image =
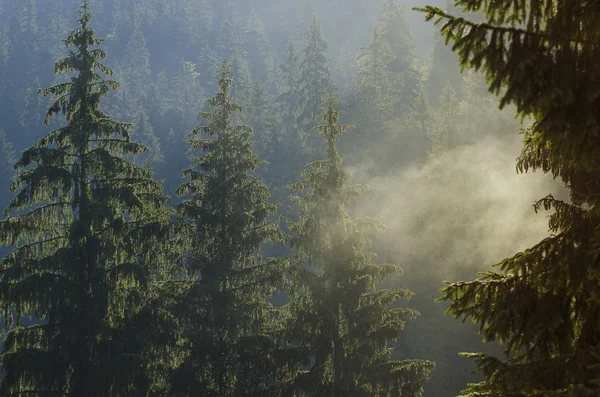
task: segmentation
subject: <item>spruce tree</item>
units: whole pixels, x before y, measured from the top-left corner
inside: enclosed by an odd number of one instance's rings
[[[401,269],[396,265],[375,263],[375,254],[365,250],[369,243],[366,237],[367,232],[383,229],[381,223],[373,219],[352,217],[346,211],[347,206],[365,190],[365,186],[348,186],[349,174],[340,167],[342,159],[335,147],[339,138],[349,128],[338,124],[339,115],[336,101],[330,96],[323,124],[317,126],[327,145],[327,156],[325,160],[313,162],[302,175],[304,180],[293,187],[303,195],[292,198],[299,205],[300,219],[290,224],[291,243],[306,260],[307,270],[299,277],[297,290],[292,298],[292,316],[290,328],[293,336],[292,341],[305,351],[308,366],[296,380],[298,395],[343,397],[354,396],[420,396],[423,386],[434,366],[431,362],[419,360],[391,361],[391,345],[397,340],[406,320],[419,314],[411,309],[391,306],[413,295],[406,289],[381,289],[377,286],[391,276],[401,274]]]
[[[260,81],[261,80],[257,80],[254,85],[253,90],[253,94],[249,120],[249,125],[255,133],[254,134],[255,147],[259,156],[263,159],[269,160],[273,154],[274,146],[273,140],[277,126],[276,114],[274,110],[274,104],[272,99]]]
[[[365,90],[375,91],[375,103],[384,119],[389,119],[391,113],[406,113],[419,93],[421,76],[417,66],[416,47],[409,22],[406,18],[403,7],[398,0],[388,0],[383,5],[376,23],[373,29],[371,43],[360,57],[361,62],[359,86]]]
[[[286,49],[284,62],[280,64],[281,73],[280,93],[276,100],[279,105],[279,111],[284,126],[296,126],[296,113],[299,99],[298,84],[300,73],[299,55],[296,50],[293,40],[290,37]]]
[[[441,160],[454,142],[456,133],[459,107],[459,102],[455,91],[452,84],[448,81],[442,92],[438,101],[438,106],[433,110],[432,119],[429,124],[427,135],[430,140],[431,145],[427,154],[430,160]]]
[[[358,57],[358,85],[354,95],[352,121],[357,127],[355,142],[360,151],[353,155],[366,160],[378,156],[378,152],[389,149],[391,144],[400,134],[397,130],[410,115],[413,106],[421,94],[421,74],[417,66],[416,47],[410,26],[401,3],[397,0],[387,0],[382,6],[378,19],[372,31],[371,42]],[[389,154],[391,163],[385,162],[380,168],[391,168],[400,161],[407,161],[401,157],[415,155],[407,150]],[[405,136],[411,131],[401,131]],[[410,140],[404,137],[403,143]]]
[[[231,77],[232,81],[231,92],[231,100],[242,106],[243,110],[234,116],[234,122],[240,122],[245,124],[249,124],[252,117],[250,113],[253,106],[252,102],[253,98],[253,93],[254,83],[247,63],[240,53],[234,52],[231,58]]]
[[[54,99],[46,117],[46,123],[57,114],[63,114],[68,124],[49,133],[24,152],[16,165],[20,173],[11,187],[17,194],[5,211],[6,219],[0,222],[0,244],[15,247],[0,263],[0,302],[8,333],[0,359],[4,374],[0,384],[0,394],[6,396],[131,396],[137,393],[136,384],[144,378],[142,357],[127,329],[126,320],[138,311],[159,259],[159,248],[166,237],[162,234],[169,213],[163,208],[166,201],[160,184],[150,179],[150,171],[124,160],[123,156],[143,152],[145,148],[129,140],[129,125],[113,120],[100,109],[102,97],[119,86],[116,82],[102,79],[99,73],[111,75],[111,70],[100,62],[106,56],[90,25],[89,3],[85,2],[80,12],[79,25],[64,42],[70,54],[56,63],[56,73],[73,73],[68,81],[40,92]],[[23,326],[30,315],[43,320],[39,325]]]
[[[141,109],[135,122],[135,127],[132,133],[133,138],[148,148],[148,151],[142,155],[136,156],[137,163],[141,165],[145,165],[149,164],[153,169],[160,165],[164,162],[164,157],[161,151],[161,145],[160,141],[156,135],[147,115],[142,109]]]
[[[375,28],[381,36],[381,40],[389,47],[391,57],[387,62],[386,69],[391,78],[387,90],[396,93],[397,103],[393,110],[404,112],[410,107],[419,93],[421,74],[417,63],[416,46],[411,27],[403,7],[399,0],[388,0],[383,4],[378,21]]]
[[[273,132],[271,140],[272,146],[268,160],[270,164],[267,167],[265,178],[269,182],[275,200],[282,203],[286,208],[289,194],[288,186],[293,183],[307,161],[303,144],[303,140],[297,125],[297,113],[299,101],[299,95],[298,82],[300,74],[300,58],[291,39],[290,39],[286,48],[285,59],[279,66],[281,72],[279,86],[279,93],[274,104],[274,110],[276,114],[276,127]]]
[[[268,64],[270,56],[273,51],[266,37],[264,24],[254,9],[252,9],[245,24],[244,35],[244,43],[243,47],[245,52],[250,73],[254,79],[259,79],[266,82],[269,65]]]
[[[196,99],[203,96],[203,91],[199,79],[200,74],[196,71],[196,64],[186,61],[180,63],[177,71],[175,75],[171,86],[170,99],[177,118],[176,120],[177,124],[175,127],[179,130],[181,138],[185,136],[185,131],[189,131],[194,125],[196,121],[196,116],[200,108]]]
[[[226,62],[220,70],[218,77],[219,92],[207,101],[211,112],[202,112],[203,125],[194,130],[193,138],[187,142],[192,148],[200,151],[192,166],[183,173],[188,179],[177,192],[187,197],[178,207],[179,214],[184,217],[181,230],[189,240],[189,262],[186,267],[193,282],[178,308],[183,325],[181,338],[185,353],[182,363],[173,374],[172,395],[183,396],[208,395],[231,396],[282,395],[293,374],[293,361],[288,359],[283,327],[280,319],[283,313],[268,303],[277,286],[281,285],[289,270],[288,261],[276,259],[263,260],[261,251],[265,242],[275,242],[281,239],[277,224],[267,219],[276,212],[276,207],[268,202],[269,190],[253,176],[262,161],[252,152],[251,136],[253,131],[247,126],[233,124],[234,115],[243,109],[231,100],[231,68]]]
[[[468,12],[479,12],[484,18],[484,22],[475,22],[463,17],[456,17],[436,7],[425,7],[426,19],[444,23],[440,31],[453,46],[463,67],[485,71],[490,92],[501,95],[500,106],[514,105],[519,116],[533,118],[532,126],[523,129],[523,150],[517,164],[518,172],[542,170],[563,181],[570,193],[570,200],[564,202],[549,195],[535,204],[535,210],[552,210],[549,222],[550,236],[532,247],[498,263],[495,270],[486,272],[474,281],[450,283],[444,290],[443,299],[450,302],[450,313],[461,319],[471,318],[478,323],[485,341],[499,341],[504,344],[506,357],[498,358],[481,354],[466,354],[476,361],[484,377],[484,381],[469,386],[464,396],[592,396],[600,392],[600,296],[598,288],[600,281],[600,263],[598,259],[599,226],[600,124],[597,110],[600,105],[600,71],[596,66],[600,57],[600,28],[597,22],[600,12],[597,1],[487,1],[458,0],[454,3]]]
[[[297,124],[305,134],[319,123],[319,119],[323,111],[323,101],[328,90],[332,89],[333,85],[330,75],[330,70],[328,54],[328,46],[321,32],[321,26],[315,14],[307,33],[307,42],[306,46],[300,55],[301,59],[299,81],[298,79],[299,100],[296,111],[297,117]],[[314,150],[311,146],[313,142],[309,139],[308,146],[308,150]]]
[[[144,103],[148,95],[151,73],[150,66],[150,55],[141,25],[141,21],[136,20],[133,33],[125,48],[125,55],[122,63],[123,67],[123,77],[128,95],[128,100],[137,104]]]
[[[306,38],[306,27],[310,25],[314,18],[316,14],[316,9],[315,5],[314,0],[300,0],[297,7],[296,7],[294,19],[295,30],[294,41],[302,43]]]

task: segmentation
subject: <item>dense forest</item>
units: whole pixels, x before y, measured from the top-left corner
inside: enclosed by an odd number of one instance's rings
[[[600,137],[600,1],[591,0],[0,0],[0,206],[5,209],[0,221],[0,396],[441,397],[588,397],[600,395],[600,229],[598,219]]]

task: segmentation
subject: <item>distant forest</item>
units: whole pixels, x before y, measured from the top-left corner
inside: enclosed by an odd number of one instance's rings
[[[557,1],[519,1],[281,0],[0,0],[0,206],[6,210],[0,224],[0,304],[3,321],[0,396],[286,396],[309,397],[596,396],[600,382],[600,322],[598,317],[596,192],[598,119],[593,115],[600,78],[589,70],[600,63],[596,27],[579,13],[562,15]],[[519,182],[513,179],[516,158],[518,173],[538,170],[551,175]],[[482,272],[505,257],[493,271]],[[443,282],[479,277],[470,282]],[[535,214],[550,210],[549,219]]]

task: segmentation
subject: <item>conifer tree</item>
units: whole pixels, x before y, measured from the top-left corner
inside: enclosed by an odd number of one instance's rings
[[[464,396],[596,396],[600,389],[600,310],[598,244],[600,181],[600,122],[598,118],[600,70],[595,66],[600,58],[600,29],[597,22],[600,12],[597,1],[487,1],[458,0],[454,3],[468,12],[479,12],[484,18],[484,22],[473,22],[467,18],[454,16],[437,7],[425,7],[426,18],[443,22],[441,33],[453,46],[463,67],[485,71],[490,92],[501,95],[500,106],[515,105],[518,116],[533,118],[533,125],[524,129],[523,150],[517,164],[519,172],[542,170],[563,181],[571,194],[568,202],[548,196],[535,204],[535,210],[552,210],[549,225],[552,235],[530,248],[498,263],[495,271],[484,272],[476,281],[450,283],[444,290],[443,299],[450,302],[450,313],[461,319],[471,318],[478,323],[485,342],[497,340],[504,343],[506,356],[498,358],[481,354],[466,354],[476,361],[484,377],[484,381],[469,386]]]
[[[254,83],[251,112],[249,126],[254,130],[254,135],[255,147],[259,156],[264,159],[270,159],[274,149],[274,143],[273,141],[277,124],[273,101],[259,80]]]
[[[295,34],[294,41],[302,43],[306,40],[306,27],[310,25],[314,18],[316,14],[316,8],[313,0],[300,0],[298,5],[295,11],[295,16],[294,20],[295,24]]]
[[[220,66],[219,61],[226,58],[232,58],[233,54],[236,53],[240,54],[243,49],[243,41],[239,30],[240,26],[229,20],[224,20],[221,24],[215,46],[215,54],[216,56],[214,60],[213,68],[218,69]]]
[[[155,168],[161,164],[164,160],[164,157],[161,151],[161,145],[160,141],[156,135],[147,115],[142,109],[140,111],[135,123],[135,127],[132,133],[133,138],[148,148],[148,150],[145,154],[137,156],[138,164],[143,165],[149,164],[151,168]]]
[[[196,116],[200,108],[196,99],[203,96],[203,91],[199,81],[199,74],[196,69],[196,64],[186,61],[181,62],[172,82],[170,95],[172,105],[177,116],[177,124],[175,127],[180,130],[182,139],[185,133],[183,131],[188,131],[192,128],[196,121]]]
[[[382,7],[379,19],[375,27],[381,36],[381,40],[389,47],[391,58],[387,60],[386,65],[387,72],[390,77],[387,90],[396,93],[398,104],[394,107],[395,111],[406,111],[412,104],[419,93],[421,74],[417,65],[416,46],[411,27],[403,7],[399,0],[387,0]]]
[[[234,122],[240,122],[248,125],[252,117],[250,113],[252,108],[253,92],[254,85],[250,71],[247,63],[240,53],[234,52],[231,58],[231,75],[232,82],[231,91],[231,100],[242,106],[243,110],[234,116]]]
[[[23,153],[16,166],[20,171],[11,189],[17,194],[5,211],[6,219],[0,222],[0,245],[17,246],[3,259],[0,268],[0,303],[8,332],[0,360],[5,375],[0,382],[0,394],[6,396],[131,396],[139,392],[136,388],[144,378],[142,357],[123,322],[138,311],[159,259],[159,246],[166,237],[162,234],[169,213],[163,208],[166,201],[160,184],[150,179],[150,171],[124,160],[123,156],[143,152],[145,148],[129,140],[129,125],[113,120],[100,109],[101,98],[119,86],[116,82],[102,79],[99,72],[110,76],[112,71],[100,62],[106,56],[90,25],[89,4],[85,1],[80,13],[79,26],[63,42],[70,51],[68,57],[56,62],[56,73],[74,73],[69,81],[40,91],[54,98],[46,117],[46,123],[57,114],[65,115],[67,125],[51,132]],[[23,326],[28,315],[44,320],[41,325]]]
[[[196,64],[187,61],[180,63],[179,67],[169,88],[169,97],[167,102],[161,100],[164,81],[159,80],[155,86],[155,107],[164,106],[160,111],[165,112],[165,116],[158,118],[158,125],[163,125],[164,130],[169,129],[169,133],[163,151],[165,157],[169,159],[169,169],[168,179],[175,180],[180,176],[179,170],[185,168],[187,163],[185,139],[197,120],[197,115],[201,107],[198,98],[203,98],[204,92],[199,80],[200,75],[196,69]],[[174,190],[178,183],[168,186]],[[167,125],[164,119],[169,122]]]
[[[69,32],[67,20],[64,10],[64,6],[57,2],[49,1],[45,14],[43,19],[47,21],[43,31],[42,42],[43,47],[48,53],[49,59],[57,59],[63,55],[64,48],[61,42],[61,38],[65,37]]]
[[[300,75],[300,70],[299,55],[296,50],[293,40],[290,38],[287,45],[285,55],[285,60],[280,66],[282,74],[282,78],[280,86],[281,91],[277,99],[279,106],[279,113],[281,114],[282,120],[284,126],[296,126],[296,112],[299,100],[298,83]]]
[[[149,88],[148,85],[151,76],[150,63],[150,55],[144,35],[141,26],[141,22],[136,20],[133,33],[125,48],[125,56],[122,63],[123,69],[123,77],[128,95],[128,100],[137,104],[144,103],[148,95]]]
[[[409,117],[413,106],[421,94],[421,74],[417,66],[416,45],[402,6],[398,0],[387,0],[382,6],[378,19],[372,31],[371,43],[358,58],[358,86],[354,94],[352,122],[357,126],[356,134],[360,134],[355,140],[362,154],[354,154],[366,159],[375,157],[376,153],[387,148],[398,136],[398,127],[404,124],[405,118]],[[407,152],[390,153],[392,161],[397,163],[401,156]],[[383,168],[388,167],[387,161]],[[403,141],[408,141],[405,136]]]
[[[37,49],[39,30],[37,14],[38,12],[35,0],[27,0],[19,4],[20,10],[18,18],[16,22],[17,33],[16,35],[17,43],[15,43],[20,49],[19,57],[23,57],[22,60],[34,63],[35,56]]]
[[[297,379],[297,390],[300,395],[341,397],[354,396],[420,396],[423,386],[434,366],[432,362],[417,360],[392,361],[389,346],[397,340],[406,320],[419,314],[407,308],[392,307],[395,303],[412,295],[409,291],[401,289],[379,289],[378,285],[390,276],[401,274],[401,269],[396,265],[375,263],[375,254],[365,251],[368,243],[366,232],[382,229],[381,223],[372,219],[351,217],[345,210],[351,201],[365,190],[365,186],[348,186],[349,174],[341,168],[341,157],[335,147],[339,138],[349,128],[338,124],[339,115],[336,101],[330,96],[323,124],[318,126],[318,130],[324,138],[327,146],[327,159],[312,163],[302,175],[304,180],[293,187],[304,195],[292,198],[299,205],[300,217],[298,221],[290,224],[292,246],[304,257],[309,268],[299,277],[298,289],[292,299],[292,317],[290,327],[294,343],[306,350],[308,367]]]
[[[382,107],[383,117],[389,119],[389,113],[406,113],[419,93],[421,76],[417,66],[416,45],[402,6],[398,0],[388,0],[383,5],[376,24],[373,29],[371,44],[361,56],[360,81],[360,87],[373,91],[378,96],[376,106]]]
[[[250,73],[254,79],[258,79],[266,81],[269,66],[268,63],[272,49],[266,37],[264,23],[253,8],[245,24],[244,35],[244,43],[243,48],[247,55],[246,56]]]
[[[281,202],[284,208],[287,204],[287,197],[289,193],[288,186],[293,183],[307,161],[301,135],[297,125],[297,113],[299,101],[299,95],[298,82],[300,74],[300,59],[292,39],[289,39],[286,49],[284,61],[279,65],[280,71],[279,93],[273,107],[276,114],[276,124],[271,137],[271,149],[268,159],[269,163],[265,175],[265,180],[269,181],[271,190],[276,201]]]
[[[437,114],[434,109],[429,106],[425,87],[421,84],[420,93],[405,115],[393,117],[383,124],[384,138],[383,144],[375,148],[375,153],[380,152],[380,161],[377,168],[371,171],[382,174],[393,175],[399,168],[423,159],[424,154],[432,148],[432,127],[435,123]],[[447,133],[451,136],[455,135],[453,131]],[[457,127],[452,124],[453,129]],[[453,105],[458,106],[458,102]],[[365,154],[368,159],[369,154]]]
[[[203,125],[195,129],[189,144],[192,148],[201,151],[201,157],[195,157],[193,166],[182,173],[189,179],[179,189],[178,194],[189,196],[178,206],[178,211],[184,218],[181,229],[189,240],[189,263],[187,267],[194,284],[186,293],[179,308],[183,325],[181,340],[186,353],[182,363],[173,375],[172,395],[269,396],[283,393],[292,377],[294,366],[287,356],[287,347],[280,318],[283,313],[268,302],[290,268],[287,261],[276,259],[263,260],[261,251],[264,243],[280,241],[281,236],[276,224],[267,219],[275,213],[276,207],[268,202],[269,190],[252,175],[262,162],[253,154],[250,139],[253,132],[248,126],[233,124],[234,115],[243,109],[231,100],[231,68],[226,62],[220,70],[218,77],[219,92],[207,102],[211,112],[202,112]]]
[[[457,122],[459,102],[455,91],[452,84],[448,82],[442,92],[438,101],[438,105],[433,111],[432,119],[427,130],[427,135],[430,140],[431,144],[428,156],[430,160],[440,160],[445,154],[452,144],[452,139],[455,139],[455,131],[457,127],[456,122]]]
[[[330,75],[330,70],[328,54],[328,46],[321,32],[320,24],[315,14],[307,33],[307,42],[306,46],[300,55],[301,59],[299,79],[297,83],[299,92],[299,101],[296,112],[298,126],[306,133],[318,124],[320,116],[323,112],[323,101],[328,90],[332,89],[333,85]]]

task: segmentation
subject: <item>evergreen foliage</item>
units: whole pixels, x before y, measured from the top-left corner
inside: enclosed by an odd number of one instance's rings
[[[214,197],[202,191],[174,199],[175,203],[198,196],[197,206],[210,213],[219,195],[216,176],[199,165],[209,153],[184,142],[217,138],[190,134],[203,108],[205,92],[218,89],[213,77],[224,56],[232,61],[230,100],[244,108],[231,114],[231,126],[247,125],[255,131],[249,139],[264,165],[246,170],[249,177],[263,180],[271,193],[259,203],[278,203],[278,213],[269,205],[268,221],[283,215],[298,221],[302,207],[290,204],[289,189],[307,163],[325,156],[326,149],[316,129],[326,108],[323,98],[334,80],[343,105],[342,121],[358,126],[337,143],[346,168],[380,188],[349,203],[348,209],[357,214],[374,211],[390,214],[388,234],[370,235],[382,261],[400,262],[415,269],[402,278],[390,277],[382,286],[408,285],[418,295],[409,304],[423,314],[381,350],[364,348],[365,356],[347,358],[358,370],[339,365],[343,388],[357,387],[374,371],[364,360],[393,347],[392,359],[425,358],[438,362],[423,396],[450,397],[465,386],[474,363],[456,356],[456,351],[494,351],[475,338],[476,327],[440,318],[445,306],[432,303],[446,268],[458,277],[470,277],[474,268],[481,269],[482,249],[458,254],[460,244],[471,237],[490,249],[508,243],[486,240],[485,230],[491,228],[488,215],[509,205],[503,192],[476,202],[449,197],[442,187],[468,192],[480,183],[451,171],[468,162],[463,153],[480,154],[484,142],[505,145],[513,145],[504,132],[519,127],[510,110],[497,112],[497,101],[474,71],[461,77],[451,49],[424,36],[426,24],[413,23],[418,14],[404,13],[401,0],[89,0],[95,31],[107,38],[101,48],[110,53],[108,64],[122,85],[115,92],[94,79],[88,91],[103,112],[132,125],[119,124],[106,147],[117,158],[117,166],[107,160],[88,173],[93,204],[88,204],[92,228],[105,221],[101,234],[84,240],[76,199],[78,164],[68,139],[39,147],[35,143],[51,130],[74,132],[81,125],[102,136],[109,118],[103,113],[82,121],[67,111],[49,119],[48,130],[42,123],[47,107],[37,88],[73,82],[69,73],[54,74],[54,60],[72,56],[61,40],[70,34],[69,22],[80,0],[0,0],[0,130],[0,200],[3,207],[31,185],[40,200],[11,211],[7,217],[28,236],[14,239],[1,235],[0,259],[16,264],[0,274],[24,279],[2,290],[21,306],[4,301],[10,313],[8,357],[28,344],[16,345],[32,325],[43,335],[67,328],[64,312],[79,316],[84,304],[101,308],[86,317],[89,339],[88,351],[107,353],[89,356],[86,379],[91,395],[157,396],[206,395],[217,389],[212,382],[217,351],[206,353],[212,339],[203,339],[237,320],[244,328],[252,315],[265,314],[265,322],[246,327],[249,334],[222,344],[232,361],[223,366],[224,377],[237,376],[225,393],[306,397],[335,389],[335,370],[314,383],[316,353],[323,345],[297,327],[289,309],[311,314],[309,324],[331,324],[332,314],[322,311],[323,298],[310,295],[319,288],[309,279],[324,273],[306,259],[307,272],[300,279],[294,268],[275,274],[287,264],[261,258],[290,255],[290,245],[256,239],[253,252],[257,269],[236,272],[252,282],[264,275],[271,279],[258,289],[242,289],[250,311],[221,310],[231,323],[216,318],[225,303],[210,309],[206,284],[202,283],[200,260],[215,257],[208,232],[216,227],[205,213],[170,220],[170,232],[163,228],[168,214],[158,205],[128,210],[131,189],[142,192],[141,182],[120,178],[127,173],[162,178],[173,195],[181,182],[181,170],[193,161],[192,169],[213,182]],[[33,346],[31,358],[20,360],[26,350],[20,350],[6,370],[14,385],[20,369],[47,376],[46,386],[80,374],[71,371],[76,344],[63,332],[60,336]],[[58,298],[63,288],[39,284],[59,275],[75,281],[75,261],[114,268],[109,280],[91,286],[85,299]],[[24,148],[30,159],[34,149],[41,160],[17,169],[20,175],[62,175],[58,168],[71,172],[71,193],[56,190],[57,180],[39,179],[10,193],[9,187],[16,177],[14,166]],[[373,201],[399,202],[391,193],[400,181],[407,181],[406,190],[398,195],[414,200],[427,184],[424,200],[413,208],[403,200],[392,213],[385,207],[371,208]],[[86,252],[98,252],[98,260],[50,260],[73,252],[75,239]],[[10,252],[33,243],[39,243],[29,261],[16,261]],[[252,210],[238,216],[228,228],[232,235],[248,226]],[[462,6],[449,0],[431,0],[463,18]],[[135,259],[139,274],[133,277],[115,264]],[[46,312],[29,309],[50,295],[54,298]],[[142,215],[156,220],[158,236],[147,230]],[[85,164],[104,147],[102,142],[93,141]],[[521,222],[514,235],[527,238],[532,226]],[[476,167],[482,174],[499,163],[495,157]],[[434,49],[430,64],[423,66],[416,55]],[[236,193],[226,197],[232,208],[248,198]],[[544,96],[548,103],[569,98],[558,91]],[[411,244],[393,245],[403,232],[410,233]],[[588,183],[588,175],[575,170],[578,187]],[[570,84],[554,75],[545,70],[557,88]],[[353,225],[340,236],[359,241]],[[412,256],[422,246],[436,239],[430,251]],[[354,352],[357,340],[344,336],[349,352]],[[235,149],[223,158],[246,161]],[[585,106],[564,110],[589,115],[591,111]],[[54,234],[66,237],[63,242],[44,242]],[[118,179],[119,200],[109,186]],[[245,388],[249,378],[258,378],[256,387]],[[525,62],[523,74],[538,70]],[[36,391],[53,396],[51,386]],[[323,360],[333,369],[334,354]],[[232,305],[241,302],[242,294],[234,294]],[[499,218],[500,230],[512,223]],[[23,289],[39,278],[38,288]],[[160,186],[148,181],[148,193]],[[339,256],[361,255],[354,249]],[[119,136],[121,125],[131,137]],[[223,303],[226,296],[209,292]],[[142,145],[116,142],[130,139]],[[143,203],[154,200],[142,193]],[[436,205],[422,209],[430,199]],[[258,341],[247,351],[245,343]],[[484,176],[496,181],[497,173]],[[359,222],[348,215],[347,223]]]
[[[285,53],[285,60],[280,66],[281,74],[280,92],[277,101],[279,105],[282,119],[282,124],[286,126],[296,126],[296,112],[299,100],[298,83],[300,75],[300,59],[294,44],[293,40],[289,39]]]
[[[452,84],[449,81],[444,88],[438,101],[439,105],[434,109],[431,122],[427,131],[427,135],[431,142],[431,146],[428,155],[430,159],[438,160],[443,157],[454,142],[450,141],[455,137],[456,122],[457,120],[459,102]]]
[[[123,77],[128,94],[128,100],[138,104],[143,102],[147,99],[148,93],[148,87],[147,83],[151,77],[150,62],[150,56],[145,37],[138,21],[130,40],[127,44],[125,51],[125,57],[123,61],[123,68],[124,66]]]
[[[148,148],[147,152],[142,155],[135,156],[140,165],[148,165],[154,169],[162,165],[164,161],[164,157],[161,151],[161,145],[160,141],[156,135],[147,115],[141,110],[135,122],[135,127],[132,132],[132,136],[139,142]]]
[[[446,40],[439,32],[435,32],[434,41],[434,48],[430,58],[429,73],[427,84],[428,98],[432,104],[436,104],[443,89],[450,84],[455,91],[459,90],[462,86],[462,80],[460,68],[456,61],[456,56],[446,44]],[[459,7],[455,6],[452,0],[446,0],[445,11],[454,15],[463,16]]]
[[[290,224],[292,246],[300,252],[308,267],[301,276],[291,304],[293,313],[290,327],[294,342],[307,352],[310,364],[296,380],[300,395],[331,396],[420,396],[424,384],[434,367],[433,363],[422,360],[391,361],[390,344],[397,340],[406,320],[419,315],[415,311],[394,305],[401,300],[410,298],[413,293],[403,289],[379,289],[378,285],[393,275],[400,275],[402,271],[397,265],[375,263],[375,254],[365,251],[369,243],[365,233],[383,228],[381,223],[372,219],[350,217],[345,208],[365,190],[365,186],[347,186],[349,174],[341,168],[341,158],[336,147],[337,140],[349,127],[338,124],[339,116],[336,100],[330,95],[322,124],[317,127],[327,146],[327,158],[313,163],[302,174],[304,180],[293,187],[303,195],[292,198],[299,205],[300,219]]]
[[[357,86],[352,99],[356,112],[351,116],[357,127],[356,137],[361,149],[360,159],[374,157],[385,143],[385,147],[395,140],[406,141],[405,137],[398,137],[397,128],[402,125],[402,119],[408,116],[411,112],[413,104],[420,100],[422,76],[418,68],[415,50],[416,45],[402,6],[398,0],[388,0],[383,4],[377,21],[372,31],[371,42],[358,57],[358,71]],[[406,158],[398,153],[390,153],[387,157]],[[402,153],[410,157],[409,151]],[[385,164],[393,165],[393,161]]]
[[[288,358],[283,324],[280,320],[285,313],[282,309],[274,307],[269,301],[276,288],[282,285],[290,269],[289,261],[281,259],[262,260],[262,248],[265,243],[281,241],[281,235],[276,223],[267,219],[276,212],[276,207],[268,202],[269,190],[253,176],[262,161],[253,153],[250,138],[253,132],[248,126],[233,124],[234,115],[243,109],[231,100],[231,66],[226,62],[219,71],[218,80],[219,92],[207,101],[211,111],[201,113],[204,124],[194,130],[193,137],[187,142],[193,149],[201,151],[201,157],[195,157],[192,167],[183,172],[188,181],[181,186],[178,193],[187,196],[177,209],[184,218],[181,228],[189,240],[189,262],[187,269],[194,282],[186,292],[180,305],[182,329],[181,343],[186,353],[182,363],[173,374],[172,395],[190,396],[195,395],[246,396],[254,395],[271,396],[283,395],[294,374],[294,362]]]
[[[297,124],[301,131],[309,137],[309,131],[318,124],[320,117],[324,110],[323,101],[327,92],[333,88],[333,83],[330,77],[330,72],[327,43],[322,35],[320,24],[315,14],[307,33],[307,42],[306,46],[300,55],[300,65],[299,78],[297,83],[299,95],[299,101],[295,112],[297,116]],[[316,150],[316,139],[308,139],[306,146],[306,150],[310,153]]]
[[[79,26],[63,42],[70,51],[68,57],[56,62],[56,73],[75,73],[67,82],[39,91],[55,99],[46,116],[46,123],[57,114],[65,115],[67,125],[51,132],[23,153],[16,165],[20,173],[11,187],[17,194],[5,211],[6,219],[0,222],[0,244],[16,247],[2,259],[0,275],[0,303],[8,332],[1,357],[4,376],[0,383],[0,394],[7,396],[108,396],[131,396],[144,387],[144,378],[142,352],[134,348],[135,335],[127,334],[127,319],[137,313],[160,262],[160,249],[169,213],[164,208],[167,199],[161,192],[161,185],[150,178],[150,171],[124,160],[123,156],[145,152],[144,146],[129,141],[129,125],[113,120],[100,109],[101,98],[119,86],[116,82],[102,79],[98,72],[111,76],[112,71],[100,62],[106,55],[100,47],[102,42],[90,27],[89,4],[85,2],[80,12]],[[34,316],[42,320],[42,324],[25,326],[25,317]]]
[[[475,281],[450,283],[444,290],[443,299],[451,302],[450,311],[457,318],[471,318],[478,323],[485,342],[496,340],[504,343],[506,358],[500,359],[480,354],[466,354],[474,359],[485,378],[481,383],[470,385],[464,394],[468,396],[589,396],[598,394],[600,382],[600,309],[598,251],[598,177],[600,170],[599,122],[597,109],[600,101],[598,62],[600,58],[599,26],[596,22],[600,11],[596,1],[498,1],[461,0],[454,2],[466,11],[483,13],[484,22],[473,22],[463,17],[456,17],[436,7],[425,7],[426,18],[442,22],[441,32],[457,53],[463,67],[485,71],[490,92],[501,95],[500,107],[514,103],[519,116],[533,118],[532,126],[524,129],[523,150],[517,164],[518,172],[541,170],[561,180],[570,191],[570,201],[561,201],[549,195],[535,204],[535,210],[552,210],[549,225],[552,235],[531,248],[499,263],[496,271],[485,272]]]
[[[265,158],[269,163],[265,169],[264,179],[270,182],[270,187],[275,199],[287,209],[287,198],[289,194],[289,187],[296,179],[306,162],[306,155],[303,144],[303,137],[299,130],[297,123],[297,113],[300,96],[298,85],[300,73],[300,55],[296,50],[293,40],[290,39],[286,47],[285,59],[279,66],[281,71],[278,95],[273,106],[276,117],[276,125],[270,140],[271,146],[269,153]]]

